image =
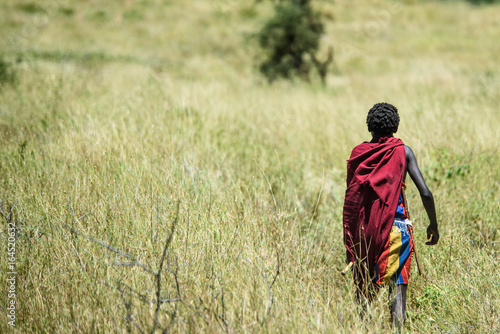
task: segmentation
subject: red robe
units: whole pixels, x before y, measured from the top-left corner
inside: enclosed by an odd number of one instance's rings
[[[347,251],[347,259],[354,262],[356,258],[367,263],[370,276],[372,276],[375,264],[378,260],[389,236],[398,203],[404,176],[406,155],[403,142],[399,139],[390,136],[377,138],[369,142],[364,142],[353,149],[347,164],[347,186],[343,211],[344,241]]]

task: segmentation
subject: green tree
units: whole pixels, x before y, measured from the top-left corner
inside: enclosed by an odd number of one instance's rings
[[[282,0],[275,7],[275,13],[258,33],[259,43],[265,54],[265,58],[260,66],[260,70],[267,78],[271,82],[279,78],[284,78],[289,79],[294,76],[298,76],[309,81],[309,74],[313,64],[316,67],[323,81],[326,74],[326,67],[332,61],[333,55],[331,49],[327,61],[322,63],[317,61],[315,56],[320,46],[319,40],[324,31],[324,27],[319,13],[313,10],[310,0]]]

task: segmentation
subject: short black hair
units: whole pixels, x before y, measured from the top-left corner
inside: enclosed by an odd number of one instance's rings
[[[392,134],[397,132],[400,120],[397,108],[389,103],[382,102],[374,105],[369,111],[367,117],[367,124],[369,132],[373,132],[378,135],[387,135]]]

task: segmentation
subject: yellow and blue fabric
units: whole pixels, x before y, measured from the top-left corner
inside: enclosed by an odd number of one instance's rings
[[[407,219],[402,202],[402,198],[400,198],[390,234],[383,251],[375,266],[375,275],[373,280],[376,284],[383,285],[391,283],[396,284],[408,284],[411,262],[411,255],[413,248],[413,234],[412,223]]]

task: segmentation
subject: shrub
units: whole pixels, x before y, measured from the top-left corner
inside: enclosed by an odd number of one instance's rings
[[[287,0],[281,1],[275,6],[275,14],[264,26],[258,34],[259,42],[265,53],[265,59],[260,66],[260,70],[267,78],[271,82],[279,78],[284,78],[289,79],[296,75],[308,81],[310,69],[314,64],[317,68],[315,55],[319,48],[319,40],[321,35],[324,31],[324,27],[319,13],[313,10],[310,0]],[[331,62],[330,56],[327,62]]]

